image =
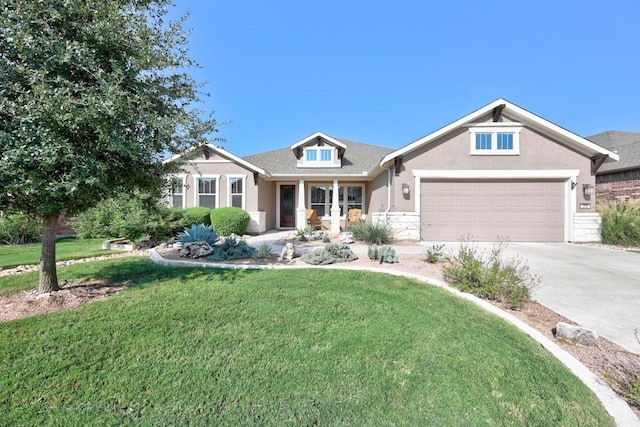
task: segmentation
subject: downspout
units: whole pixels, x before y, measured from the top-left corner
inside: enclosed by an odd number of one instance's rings
[[[391,191],[392,177],[391,168],[388,168],[387,171],[387,208],[384,212],[385,225],[387,222],[388,224],[388,213],[390,212],[391,206]]]

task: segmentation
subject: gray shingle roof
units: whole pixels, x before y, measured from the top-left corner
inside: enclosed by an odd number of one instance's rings
[[[598,171],[598,174],[605,173],[611,173],[624,170],[635,169],[640,169],[640,133],[635,132],[613,131],[607,131],[585,138],[595,143],[619,154],[620,158],[618,162],[604,163]]]
[[[342,168],[298,168],[296,158],[290,147],[243,157],[243,159],[267,171],[272,175],[325,175],[329,176],[338,175],[350,175],[368,173],[377,167],[383,157],[394,150],[390,148],[372,145],[337,138],[333,138],[347,145],[342,161]]]

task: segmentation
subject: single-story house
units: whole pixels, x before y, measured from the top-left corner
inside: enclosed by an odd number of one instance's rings
[[[619,162],[606,163],[596,172],[596,196],[599,201],[619,201],[635,199],[640,199],[640,133],[616,131],[607,131],[587,138],[587,139],[618,154],[620,158]]]
[[[241,157],[213,144],[206,144],[166,160],[185,159],[184,173],[173,177],[174,183],[168,202],[174,206],[241,207],[251,215],[250,233],[262,233],[271,229],[298,229],[307,226],[306,209],[314,209],[327,230],[334,234],[345,228],[348,212],[359,208],[362,221],[387,223],[398,238],[431,241],[456,241],[465,236],[481,241],[494,241],[503,237],[513,241],[599,241],[599,216],[595,211],[595,173],[601,165],[619,160],[617,154],[540,117],[504,99],[499,99],[399,149],[370,145],[338,138],[317,132],[282,149]]]

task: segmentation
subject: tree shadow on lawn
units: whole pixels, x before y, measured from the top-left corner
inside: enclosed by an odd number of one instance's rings
[[[108,283],[127,283],[127,287],[144,287],[151,284],[170,281],[185,282],[202,279],[214,275],[217,280],[232,283],[251,274],[255,274],[259,270],[227,269],[207,267],[178,267],[160,266],[144,258],[122,258],[122,262],[110,263],[100,266],[94,272],[86,273],[95,279],[103,280]]]

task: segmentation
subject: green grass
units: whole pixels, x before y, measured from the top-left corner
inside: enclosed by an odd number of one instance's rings
[[[58,239],[56,246],[56,257],[57,261],[61,261],[84,258],[103,255],[116,252],[117,251],[105,251],[101,247],[105,239],[81,239],[72,237]],[[39,264],[40,258],[41,244],[30,244],[28,245],[4,245],[0,246],[0,268],[9,268],[21,265]]]
[[[0,324],[0,411],[5,425],[278,425],[414,425],[447,426],[503,425],[604,426],[614,424],[595,397],[583,384],[545,350],[508,324],[447,292],[408,279],[373,273],[326,270],[227,271],[207,269],[173,269],[156,266],[143,258],[128,257],[60,268],[60,275],[74,281],[102,280],[119,282],[130,279],[130,288],[116,296],[73,310]],[[0,289],[10,286],[11,279],[0,276]]]

